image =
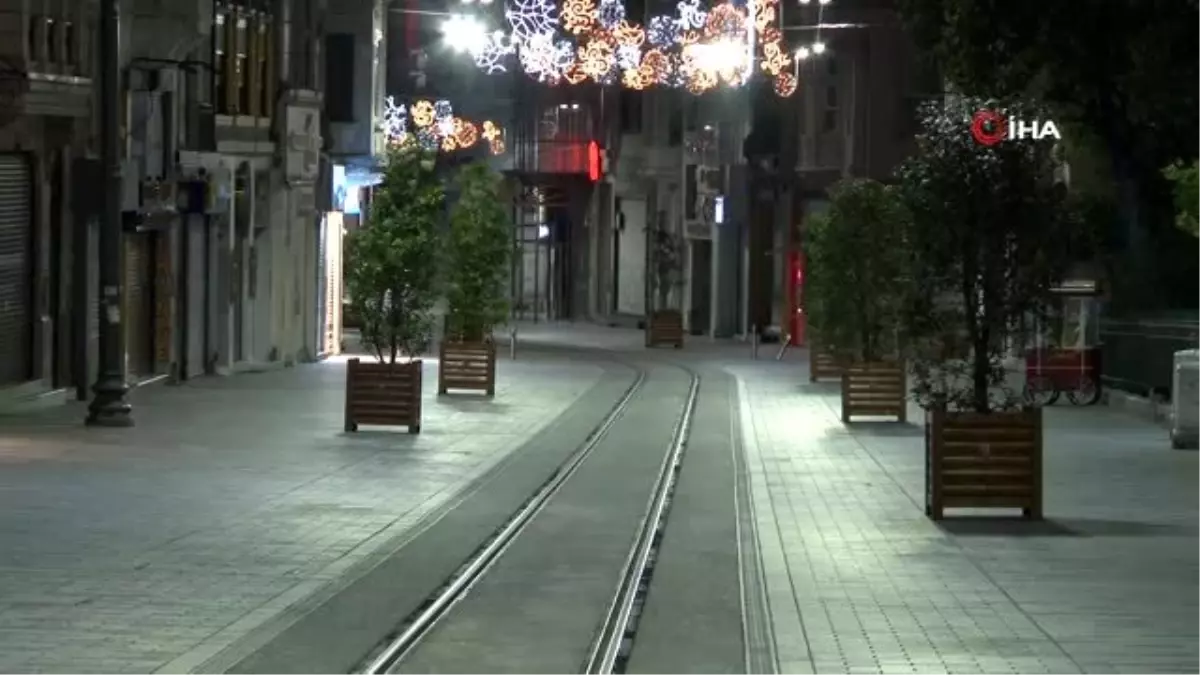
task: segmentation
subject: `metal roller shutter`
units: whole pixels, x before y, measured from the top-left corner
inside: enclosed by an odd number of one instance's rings
[[[32,296],[31,279],[31,179],[29,166],[25,155],[0,155],[0,385],[21,383],[30,379],[32,358],[31,303]]]
[[[124,265],[125,269],[126,325],[126,347],[128,368],[130,376],[145,376],[153,373],[152,330],[153,309],[150,303],[152,296],[152,256],[150,235],[142,233],[131,233],[126,235]]]

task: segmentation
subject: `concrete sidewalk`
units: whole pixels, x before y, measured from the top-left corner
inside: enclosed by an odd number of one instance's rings
[[[335,584],[350,569],[392,553],[412,525],[447,502],[462,487],[500,461],[555,418],[598,380],[603,368],[586,360],[549,356],[499,362],[496,400],[435,396],[436,362],[427,362],[423,433],[413,437],[401,430],[342,433],[344,366],[337,360],[275,372],[199,380],[181,387],[152,386],[133,393],[137,427],[130,429],[84,429],[82,405],[0,420],[0,672],[149,672],[193,668],[259,626]]]
[[[746,362],[727,367],[741,382],[743,430],[768,597],[782,672],[935,673],[1198,672],[1197,454],[1170,450],[1161,428],[1106,408],[1048,408],[1045,419],[1045,524],[951,517],[937,525],[924,516],[923,416],[914,407],[907,423],[840,423],[838,384],[808,384],[806,362],[793,358],[783,363]]]

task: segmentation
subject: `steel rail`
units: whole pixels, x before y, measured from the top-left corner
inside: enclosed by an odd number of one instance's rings
[[[671,498],[678,476],[689,436],[700,384],[700,375],[678,364],[674,364],[690,373],[691,380],[683,411],[674,431],[671,446],[664,459],[644,518],[626,564],[622,579],[584,665],[582,672],[608,674],[622,671],[636,633],[636,612],[649,587],[649,582],[653,572],[653,557],[661,541],[660,534],[665,526]]]
[[[451,579],[430,597],[422,610],[408,623],[400,634],[389,642],[361,673],[376,675],[390,672],[429,632],[487,571],[490,566],[518,536],[583,463],[624,413],[633,397],[646,381],[646,371],[638,368],[636,378],[599,425],[588,438],[522,506],[517,510],[492,538],[469,558]]]

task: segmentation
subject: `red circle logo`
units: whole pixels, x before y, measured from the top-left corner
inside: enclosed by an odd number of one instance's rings
[[[1006,138],[1008,134],[1008,123],[1003,115],[993,110],[979,110],[972,117],[971,134],[978,143],[985,146],[994,146]]]

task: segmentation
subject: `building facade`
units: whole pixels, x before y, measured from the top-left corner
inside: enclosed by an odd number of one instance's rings
[[[86,231],[81,235],[72,187],[81,179],[74,171],[76,161],[90,153],[95,11],[94,4],[83,0],[36,1],[6,0],[0,3],[0,403],[58,397],[86,372],[86,358],[77,347],[93,335],[73,314],[77,292],[87,284],[87,275],[72,264],[87,247]]]
[[[124,0],[120,3],[122,192],[121,301],[127,380],[131,385],[291,364],[319,356],[320,220],[318,211],[322,135],[319,55],[321,8],[316,0],[255,0],[164,2]],[[3,279],[0,319],[6,342],[0,349],[0,404],[24,405],[35,399],[71,395],[86,398],[98,367],[98,246],[103,176],[98,160],[97,82],[93,70],[99,62],[97,0],[4,0],[0,5],[0,91],[0,176],[0,275]]]

